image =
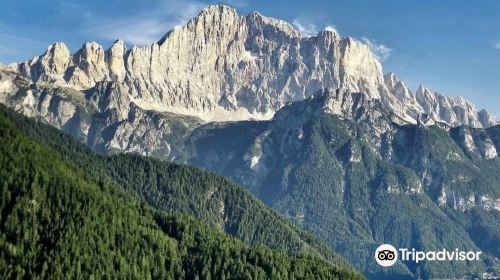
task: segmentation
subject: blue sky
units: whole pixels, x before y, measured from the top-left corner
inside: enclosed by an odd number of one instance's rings
[[[354,37],[371,44],[383,60],[384,72],[393,71],[414,89],[421,83],[446,95],[463,96],[471,100],[481,108],[486,108],[500,117],[500,1],[489,0],[475,1],[458,0],[450,1],[394,1],[382,0],[343,1],[327,0],[291,1],[280,0],[266,1],[232,0],[228,1],[160,0],[110,0],[106,1],[90,0],[85,1],[65,0],[33,0],[27,1],[3,0],[0,12],[0,63],[6,63],[24,60],[44,52],[48,44],[57,41],[63,41],[75,52],[85,41],[96,41],[107,47],[117,38],[123,39],[130,46],[147,44],[158,40],[171,28],[186,21],[208,4],[223,3],[235,6],[242,15],[256,9],[265,15],[285,19],[308,33],[314,33],[328,26],[336,28],[341,35]]]

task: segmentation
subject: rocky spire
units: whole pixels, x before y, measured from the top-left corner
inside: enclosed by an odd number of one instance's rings
[[[107,50],[106,62],[108,66],[111,79],[121,82],[124,80],[126,73],[124,58],[126,49],[124,42],[120,40],[116,40],[113,44],[111,48]]]

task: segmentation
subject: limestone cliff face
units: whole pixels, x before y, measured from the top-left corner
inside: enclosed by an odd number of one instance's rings
[[[431,115],[434,119],[442,121],[452,126],[457,126],[462,124],[466,124],[473,127],[489,127],[499,124],[495,117],[484,110],[479,111],[475,105],[461,97],[453,98],[455,97],[447,97],[442,95],[420,85],[415,94],[415,98],[427,114]]]
[[[383,76],[382,66],[368,46],[349,37],[342,37],[335,31],[325,30],[312,37],[304,37],[287,22],[266,17],[256,12],[241,17],[231,6],[209,6],[182,27],[174,28],[156,43],[148,46],[128,49],[119,39],[107,50],[93,42],[87,43],[73,55],[63,43],[53,43],[44,54],[22,63],[1,67],[0,72],[0,93],[6,93],[0,99],[26,112],[45,118],[46,114],[41,104],[52,104],[44,98],[61,95],[43,94],[39,89],[48,86],[69,89],[81,99],[94,98],[85,102],[93,104],[92,100],[105,100],[112,105],[119,100],[123,101],[118,108],[108,108],[117,121],[124,121],[129,115],[131,102],[138,110],[164,112],[199,118],[204,121],[223,121],[257,119],[269,119],[287,103],[302,100],[325,90],[340,90],[342,98],[333,100],[325,111],[343,116],[347,111],[361,111],[348,106],[353,106],[351,93],[359,93],[371,103],[378,102],[402,122],[430,124],[441,122],[453,127],[464,124],[476,127],[490,127],[498,123],[494,117],[485,111],[479,111],[469,102],[461,98],[448,98],[421,87],[414,93],[392,73]],[[68,121],[68,115],[78,113],[77,109],[66,112],[56,112],[55,116],[66,116],[60,120],[53,116],[48,119],[58,127]],[[8,96],[17,90],[19,81],[31,88],[27,95]],[[103,90],[103,85],[114,85]]]
[[[287,102],[301,100],[322,89],[341,87],[355,92],[362,91],[377,99],[385,88],[381,65],[367,46],[348,37],[343,39],[334,31],[322,31],[315,37],[304,38],[287,22],[266,17],[256,12],[241,17],[233,8],[225,6],[209,6],[184,26],[170,31],[157,43],[144,47],[137,47],[127,50],[122,42],[118,41],[107,51],[95,43],[87,43],[72,56],[63,42],[50,45],[44,55],[18,65],[18,73],[34,82],[46,82],[82,90],[93,88],[98,81],[117,81],[123,83],[134,102],[142,108],[197,116],[205,120],[233,120],[253,118],[269,118]]]

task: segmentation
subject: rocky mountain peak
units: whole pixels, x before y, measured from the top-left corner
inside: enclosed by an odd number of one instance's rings
[[[285,21],[269,17],[264,16],[258,12],[252,12],[245,17],[247,23],[250,29],[252,28],[261,29],[265,27],[272,29],[276,32],[281,32],[292,38],[300,38],[300,32],[295,29],[292,25]]]
[[[70,51],[64,43],[60,42],[55,42],[48,47],[46,52],[41,56],[37,62],[40,62],[41,70],[58,76],[63,75],[70,63],[71,57]],[[35,60],[34,58],[33,62],[36,63]]]
[[[188,22],[185,26],[178,28],[182,29],[186,27],[190,31],[198,32],[202,31],[225,28],[226,29],[231,29],[235,24],[238,25],[241,19],[236,10],[230,6],[222,5],[210,5],[201,11],[197,16],[190,20]],[[220,36],[225,34],[217,34]]]
[[[188,27],[192,22],[196,26],[201,27],[199,26],[210,27],[210,26],[217,27],[230,27],[229,25],[234,22],[239,20],[239,16],[236,10],[230,6],[222,5],[210,5],[205,8],[194,18],[187,23]],[[199,29],[195,29],[195,31],[200,31]]]
[[[66,45],[62,42],[54,42],[53,44],[49,45],[45,54],[43,55],[45,56],[58,57],[62,56],[65,57],[70,55],[70,52]]]
[[[342,46],[342,40],[346,40],[343,38],[336,32],[332,30],[321,30],[316,36],[306,37],[302,35],[302,40],[304,41],[313,40],[311,41],[316,41],[318,45],[322,46],[322,51],[326,52],[331,51],[329,52],[333,51],[332,47]]]
[[[415,94],[417,99],[421,102],[424,102],[429,101],[433,104],[436,100],[436,96],[432,90],[428,88],[421,84],[420,84],[417,89]]]
[[[452,127],[458,126],[463,124],[474,127],[490,127],[498,124],[496,118],[485,110],[479,111],[474,104],[462,97],[448,97],[436,92],[429,88],[422,85],[418,87],[414,94],[402,83],[398,83],[396,76],[386,75],[385,80],[388,89],[405,105],[406,109],[410,109],[418,115],[428,115],[428,118],[433,120],[431,123],[437,122],[446,124]]]
[[[84,71],[87,76],[91,78],[96,77],[102,77],[107,74],[105,70],[106,69],[105,60],[105,53],[103,47],[95,42],[89,42],[84,44],[82,48],[75,54],[74,58],[74,62],[80,69]]]
[[[124,42],[120,40],[116,40],[113,44],[111,48],[107,50],[106,55],[106,61],[108,65],[110,74],[110,78],[113,80],[120,81],[120,82],[124,80],[126,73],[125,64],[125,60],[124,55],[125,57],[126,48]]]
[[[392,112],[411,123],[416,123],[418,116],[425,113],[438,121],[454,125],[491,126],[494,122],[492,117],[486,112],[479,113],[473,105],[461,99],[447,98],[421,86],[414,94],[393,72],[383,76],[382,66],[369,46],[351,37],[341,37],[335,30],[326,29],[311,37],[302,37],[299,31],[285,21],[268,17],[256,12],[241,17],[234,8],[223,5],[210,5],[183,26],[172,29],[157,43],[142,47],[134,46],[131,50],[127,50],[124,43],[118,40],[107,50],[95,42],[86,43],[75,54],[71,54],[63,43],[56,43],[50,46],[45,54],[13,67],[23,79],[29,79],[32,83],[45,82],[81,90],[90,90],[103,81],[113,81],[123,83],[123,89],[135,104],[143,109],[180,114],[198,117],[206,121],[221,121],[249,119],[268,119],[288,102],[303,100],[317,92],[331,88],[349,92],[362,92],[371,98],[378,99]]]
[[[395,73],[391,72],[384,74],[384,80],[386,85],[390,88],[394,88],[401,83],[402,83],[399,79]]]
[[[414,103],[415,99],[415,98],[405,83],[399,79],[395,73],[391,72],[384,75],[384,80],[385,84],[389,90],[399,101],[404,102],[409,102]]]
[[[204,8],[199,12],[198,17],[202,16],[203,15],[214,15],[219,16],[223,14],[231,14],[237,16],[238,14],[235,8],[232,7],[227,5],[219,4],[215,4],[213,5],[209,5]]]
[[[105,52],[111,56],[118,58],[120,56],[123,58],[127,49],[127,48],[124,42],[123,41],[118,39],[113,44],[113,45]],[[110,60],[110,56],[109,58],[106,60]]]
[[[363,91],[376,98],[380,98],[380,88],[384,83],[381,64],[367,45],[360,42],[351,37],[346,37],[341,40],[340,44],[341,52],[340,50],[341,58],[342,71],[340,74],[344,81],[341,85],[345,88],[355,92],[359,91]]]

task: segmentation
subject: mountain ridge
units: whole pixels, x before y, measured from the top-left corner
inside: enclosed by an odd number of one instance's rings
[[[267,204],[319,236],[365,273],[371,279],[381,279],[380,268],[372,259],[371,248],[387,243],[400,248],[414,248],[418,250],[433,250],[437,248],[479,248],[485,253],[484,266],[480,262],[467,264],[430,262],[422,265],[406,263],[406,273],[413,279],[457,278],[469,274],[488,272],[498,274],[498,250],[492,249],[498,247],[498,220],[500,212],[500,192],[498,188],[500,161],[497,152],[500,145],[497,126],[484,130],[463,126],[452,128],[444,124],[424,125],[403,124],[395,122],[392,113],[385,110],[380,101],[374,102],[362,94],[349,94],[334,91],[291,104],[281,109],[271,121],[255,121],[202,125],[190,135],[182,152],[186,162],[226,176],[246,187]],[[324,108],[333,99],[338,106],[329,110],[337,110],[336,114],[325,113]],[[404,269],[390,268],[388,274],[403,273]]]
[[[455,126],[462,124],[478,127],[489,127],[499,123],[494,117],[485,111],[479,111],[470,103],[444,97],[427,89],[423,92],[419,89],[414,93],[392,73],[383,74],[381,64],[368,46],[349,37],[341,37],[336,31],[324,30],[311,37],[304,37],[290,24],[285,21],[266,17],[256,12],[241,17],[231,6],[213,5],[207,7],[183,26],[172,29],[156,43],[143,47],[126,48],[123,41],[118,40],[107,50],[93,41],[85,44],[73,55],[61,41],[50,45],[45,54],[24,62],[6,67],[32,83],[48,83],[80,90],[92,90],[98,83],[119,82],[124,89],[114,94],[127,94],[131,101],[143,109],[174,113],[198,117],[205,121],[229,121],[253,119],[270,119],[274,113],[288,102],[301,100],[319,91],[329,88],[337,88],[354,92],[365,92],[373,98],[381,99],[388,108],[410,123],[417,123],[419,115],[426,114],[435,121]],[[402,90],[407,96],[400,96]]]

